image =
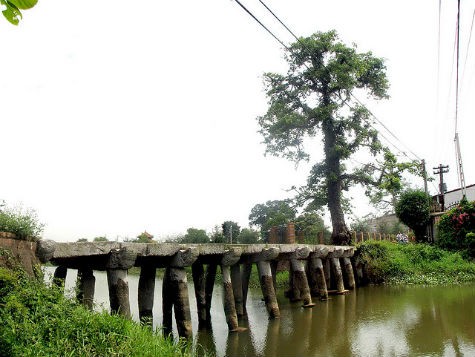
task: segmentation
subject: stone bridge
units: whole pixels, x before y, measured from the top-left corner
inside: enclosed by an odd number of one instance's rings
[[[313,307],[312,297],[327,299],[329,293],[343,294],[356,287],[351,259],[354,253],[354,246],[342,246],[295,244],[200,244],[104,242],[60,243],[48,240],[38,242],[37,255],[43,263],[49,262],[57,266],[54,275],[54,282],[59,285],[63,284],[68,269],[78,269],[78,299],[90,309],[93,305],[95,286],[94,270],[107,271],[111,312],[130,317],[129,289],[127,279],[128,269],[139,266],[140,272],[138,292],[138,302],[140,321],[151,324],[153,319],[154,289],[157,268],[165,268],[162,293],[163,327],[165,335],[172,332],[172,312],[173,308],[179,337],[192,337],[191,318],[186,270],[191,267],[197,306],[199,327],[210,326],[210,312],[213,289],[218,265],[222,273],[224,314],[230,331],[239,331],[238,318],[246,315],[246,304],[249,281],[253,264],[257,265],[263,297],[270,318],[280,318],[280,312],[275,291],[275,280],[277,269],[289,269],[289,288],[285,294],[293,301],[302,301],[303,307]]]

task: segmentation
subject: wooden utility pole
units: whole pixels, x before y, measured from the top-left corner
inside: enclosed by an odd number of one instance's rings
[[[443,174],[449,172],[449,167],[448,165],[444,166],[441,164],[438,165],[440,166],[432,168],[436,171],[432,172],[435,174],[439,174],[439,203],[441,206],[442,213],[444,210],[445,212],[444,192],[445,194],[446,188],[443,179]]]

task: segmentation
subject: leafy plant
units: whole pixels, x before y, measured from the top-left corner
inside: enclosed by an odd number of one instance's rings
[[[39,220],[36,211],[32,209],[25,209],[21,206],[19,206],[12,208],[5,205],[0,210],[0,231],[14,233],[17,239],[28,240],[35,241],[39,239],[44,228],[44,224],[39,222]]]
[[[430,196],[422,190],[409,190],[401,194],[400,198],[396,205],[395,209],[397,217],[406,225],[414,231],[416,242],[422,242],[427,241],[426,227],[430,220]]]
[[[438,238],[437,243],[440,247],[451,250],[460,250],[471,257],[475,257],[475,202],[470,202],[466,200],[462,200],[458,205],[450,210],[442,216],[438,226]]]
[[[160,330],[153,331],[139,324],[116,315],[112,316],[106,312],[100,313],[91,312],[76,302],[66,298],[61,289],[55,286],[48,287],[42,282],[29,280],[20,272],[0,267],[0,356],[125,356],[191,356],[191,344],[181,341],[177,343],[163,337]]]
[[[22,14],[20,10],[29,9],[36,5],[38,0],[0,0],[0,8],[5,18],[11,23],[17,26],[22,16]]]
[[[465,282],[471,282],[475,281],[475,264],[464,259],[461,254],[447,251],[435,246],[424,243],[410,244],[397,244],[385,241],[368,241],[358,245],[357,251],[355,257],[357,264],[362,264],[369,282],[374,283],[405,284],[427,284],[431,285],[442,284],[455,284]]]

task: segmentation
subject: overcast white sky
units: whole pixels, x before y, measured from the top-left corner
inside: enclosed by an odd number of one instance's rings
[[[159,238],[184,232],[189,226],[208,230],[226,220],[234,220],[246,227],[251,208],[256,204],[287,197],[286,188],[305,182],[309,165],[296,166],[287,160],[264,156],[256,118],[267,110],[261,75],[266,71],[286,72],[281,46],[251,19],[235,2],[228,0],[191,1],[140,1],[104,0],[89,2],[66,0],[40,0],[35,9],[27,10],[18,28],[0,19],[1,42],[0,113],[0,198],[12,205],[20,203],[37,210],[41,220],[47,224],[43,237],[64,242],[104,235],[111,239],[133,237],[146,230]],[[369,103],[369,108],[403,143],[398,142],[387,133],[382,133],[410,155],[408,149],[426,161],[429,173],[440,163],[451,166],[446,178],[449,190],[458,187],[453,140],[454,136],[453,63],[457,0],[442,1],[440,78],[437,86],[438,1],[316,0],[268,0],[267,4],[299,36],[335,28],[346,43],[357,43],[359,49],[386,58],[391,98],[383,103]],[[467,51],[475,0],[463,0],[462,5],[461,36],[461,87],[459,113],[459,127],[466,184],[475,183],[474,48]],[[293,39],[256,0],[242,0],[245,4],[287,44]],[[361,216],[372,210],[363,198],[354,201],[356,213]],[[319,154],[319,143],[315,140],[315,159]],[[428,188],[435,194],[437,181]]]

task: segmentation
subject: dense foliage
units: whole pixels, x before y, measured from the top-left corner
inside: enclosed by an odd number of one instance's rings
[[[449,252],[438,247],[423,243],[417,244],[397,244],[385,241],[368,241],[358,245],[355,260],[357,264],[363,264],[370,283],[409,284],[455,284],[465,282],[475,282],[475,264],[466,260],[458,252]]]
[[[188,227],[187,232],[184,236],[178,238],[178,242],[181,243],[210,243],[210,239],[207,234],[205,230],[201,229],[193,228],[189,228]]]
[[[396,214],[400,221],[406,225],[414,231],[416,242],[422,242],[427,241],[426,228],[430,220],[430,196],[422,190],[408,190],[401,194],[395,208]]]
[[[459,250],[468,256],[475,257],[475,202],[470,202],[466,200],[462,200],[457,206],[451,209],[442,216],[438,226],[438,235],[437,244],[444,249],[453,250]]]
[[[44,224],[40,223],[36,211],[32,209],[26,209],[21,206],[13,207],[2,205],[0,208],[0,232],[9,232],[15,234],[17,239],[37,241],[39,238],[44,228]]]
[[[182,343],[176,344],[163,338],[159,331],[155,332],[136,323],[118,316],[112,316],[107,313],[94,313],[85,309],[80,305],[65,298],[61,290],[55,287],[47,287],[42,283],[30,280],[18,272],[0,266],[0,357],[19,356],[138,356],[184,356],[191,355],[190,348]]]
[[[297,217],[294,222],[296,231],[299,234],[303,234],[304,239],[305,243],[310,244],[315,244],[319,233],[323,232],[325,236],[329,235],[328,229],[325,226],[324,221],[322,217],[315,213],[305,212]]]
[[[261,204],[256,204],[251,210],[249,217],[249,221],[250,225],[259,227],[261,231],[261,234],[264,238],[271,227],[284,225],[294,220],[296,216],[297,211],[291,204],[290,200],[270,200]]]

